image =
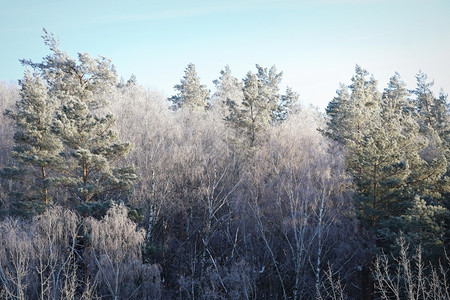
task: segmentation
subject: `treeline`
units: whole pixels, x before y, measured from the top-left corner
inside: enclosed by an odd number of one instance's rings
[[[383,93],[378,92],[376,81],[358,66],[350,87],[342,86],[336,98],[329,103],[326,116],[298,104],[298,96],[290,87],[282,94],[279,89],[283,73],[259,65],[242,80],[233,77],[229,66],[222,71],[212,94],[201,84],[193,64],[189,64],[174,96],[167,100],[157,93],[140,87],[133,76],[128,82],[119,79],[109,59],[81,54],[75,60],[59,49],[56,38],[46,32],[44,39],[51,52],[42,62],[22,61],[28,67],[19,89],[13,85],[0,84],[1,109],[6,112],[0,121],[1,204],[0,243],[0,299],[276,299],[442,299],[449,298],[448,276],[449,198],[448,166],[449,152],[449,108],[445,94],[434,97],[424,74],[419,74],[417,88],[411,94],[396,74]]]

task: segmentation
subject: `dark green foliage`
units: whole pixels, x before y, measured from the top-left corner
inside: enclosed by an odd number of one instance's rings
[[[423,258],[427,261],[429,261],[436,265],[438,265],[440,259],[445,257],[444,249],[445,219],[448,218],[449,211],[440,205],[433,205],[427,204],[425,200],[416,197],[412,206],[407,209],[405,213],[400,216],[392,216],[381,223],[378,232],[380,243],[394,255],[398,255],[400,250],[399,245],[395,242],[401,235],[412,249],[418,249],[419,245],[423,250]]]
[[[402,232],[409,243],[415,248],[422,244],[424,257],[435,262],[443,255],[444,237],[446,230],[445,220],[448,219],[448,208],[439,205],[443,201],[448,185],[448,180],[445,175],[448,169],[446,155],[448,148],[439,136],[439,129],[445,128],[446,105],[434,98],[429,88],[432,84],[426,83],[426,77],[422,72],[418,76],[418,86],[414,93],[418,97],[414,100],[409,100],[405,85],[397,73],[392,77],[382,96],[376,91],[376,83],[374,79],[366,80],[367,72],[357,66],[349,90],[344,86],[338,91],[338,95],[329,105],[327,109],[328,121],[326,135],[341,143],[346,150],[347,169],[352,176],[356,193],[355,197],[361,222],[376,237],[377,246],[389,251],[395,251],[395,241]]]
[[[36,200],[32,200],[28,199],[26,200],[22,200],[14,201],[11,206],[9,213],[11,216],[30,219],[31,218],[42,213],[51,206],[51,205],[42,201]],[[10,195],[13,197],[15,195]]]

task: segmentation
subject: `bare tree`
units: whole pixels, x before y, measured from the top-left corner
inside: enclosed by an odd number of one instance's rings
[[[27,225],[14,220],[6,220],[0,224],[0,279],[2,283],[2,292],[6,299],[27,299],[28,289],[30,282],[29,277],[31,276],[32,268],[32,263],[34,256],[31,233],[27,228],[22,228]]]
[[[75,299],[76,291],[80,286],[78,279],[77,268],[77,253],[76,249],[78,237],[80,233],[80,220],[74,212],[60,207],[56,207],[46,211],[41,215],[36,216],[33,221],[32,232],[34,233],[33,242],[34,248],[36,252],[35,267],[39,284],[39,299]]]
[[[354,272],[353,259],[359,255],[357,225],[349,194],[345,192],[345,185],[349,182],[344,171],[342,156],[332,154],[329,150],[331,146],[316,129],[321,125],[319,117],[312,111],[305,110],[291,116],[283,125],[271,128],[265,143],[253,155],[246,177],[245,188],[249,190],[254,218],[262,245],[266,252],[260,262],[258,269],[269,287],[268,293],[272,296],[276,295],[280,298],[300,299],[317,296],[323,279],[326,275],[323,265],[328,263],[333,266],[339,266],[337,272],[350,276]],[[353,240],[347,236],[354,236]],[[354,247],[353,251],[347,251]]]
[[[128,218],[128,213],[127,208],[123,205],[113,205],[105,216],[101,221],[91,218],[86,221],[90,232],[91,249],[90,250],[91,256],[97,268],[97,276],[111,298],[116,299],[130,298],[133,299],[154,299],[160,297],[159,276],[159,267],[152,265],[143,264],[141,258],[141,250],[145,237],[145,230],[138,230],[136,224]]]
[[[349,299],[344,291],[345,287],[343,285],[339,276],[336,279],[336,277],[331,266],[329,265],[325,272],[325,277],[320,284],[320,288],[318,289],[317,296],[318,300],[328,299],[337,300],[342,300]]]
[[[399,255],[390,257],[386,254],[382,254],[376,258],[374,268],[375,285],[379,299],[406,299],[410,300],[427,299],[450,299],[450,287],[448,283],[448,276],[450,259],[446,256],[446,261],[441,262],[437,269],[432,265],[426,266],[422,258],[422,251],[420,246],[415,250],[415,254],[411,257],[408,253],[410,249],[403,237],[399,237],[398,242],[400,249]]]

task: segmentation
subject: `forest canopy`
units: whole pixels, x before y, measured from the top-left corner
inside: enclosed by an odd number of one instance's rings
[[[265,67],[258,65],[241,79],[234,77],[229,65],[219,72],[213,92],[202,83],[193,63],[188,64],[179,83],[174,85],[175,94],[167,99],[159,93],[142,87],[133,75],[128,81],[121,79],[110,59],[80,53],[75,59],[59,48],[59,40],[44,30],[44,42],[50,53],[39,62],[20,60],[26,68],[18,86],[0,82],[0,108],[4,113],[0,118],[0,299],[434,299],[450,299],[448,280],[450,244],[450,106],[444,90],[436,96],[432,91],[433,82],[422,72],[417,73],[416,87],[407,87],[397,72],[382,89],[369,72],[358,64],[348,85],[342,83],[324,113],[299,103],[299,94],[290,87],[281,90],[283,75],[275,66]]]

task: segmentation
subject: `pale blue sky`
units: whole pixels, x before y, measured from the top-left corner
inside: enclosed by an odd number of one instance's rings
[[[42,27],[60,37],[61,48],[74,56],[79,52],[105,56],[112,59],[120,76],[126,79],[132,74],[136,75],[139,83],[162,91],[167,96],[174,94],[173,88],[184,74],[184,69],[189,62],[195,63],[202,82],[213,90],[212,80],[218,78],[220,70],[228,63],[235,77],[243,78],[248,70],[255,71],[255,63],[269,67],[273,65],[284,72],[283,84],[293,87],[300,95],[303,103],[325,107],[334,96],[340,82],[349,83],[356,63],[363,66],[378,79],[380,89],[384,88],[389,78],[397,70],[410,89],[414,88],[416,74],[420,69],[435,79],[436,92],[441,88],[450,93],[450,0],[315,0],[305,1],[271,0],[185,1],[177,0],[145,1],[141,0],[115,1],[94,1],[0,0],[0,80],[15,81],[22,77],[24,69],[17,60],[26,57],[39,62],[48,52],[41,39]]]

